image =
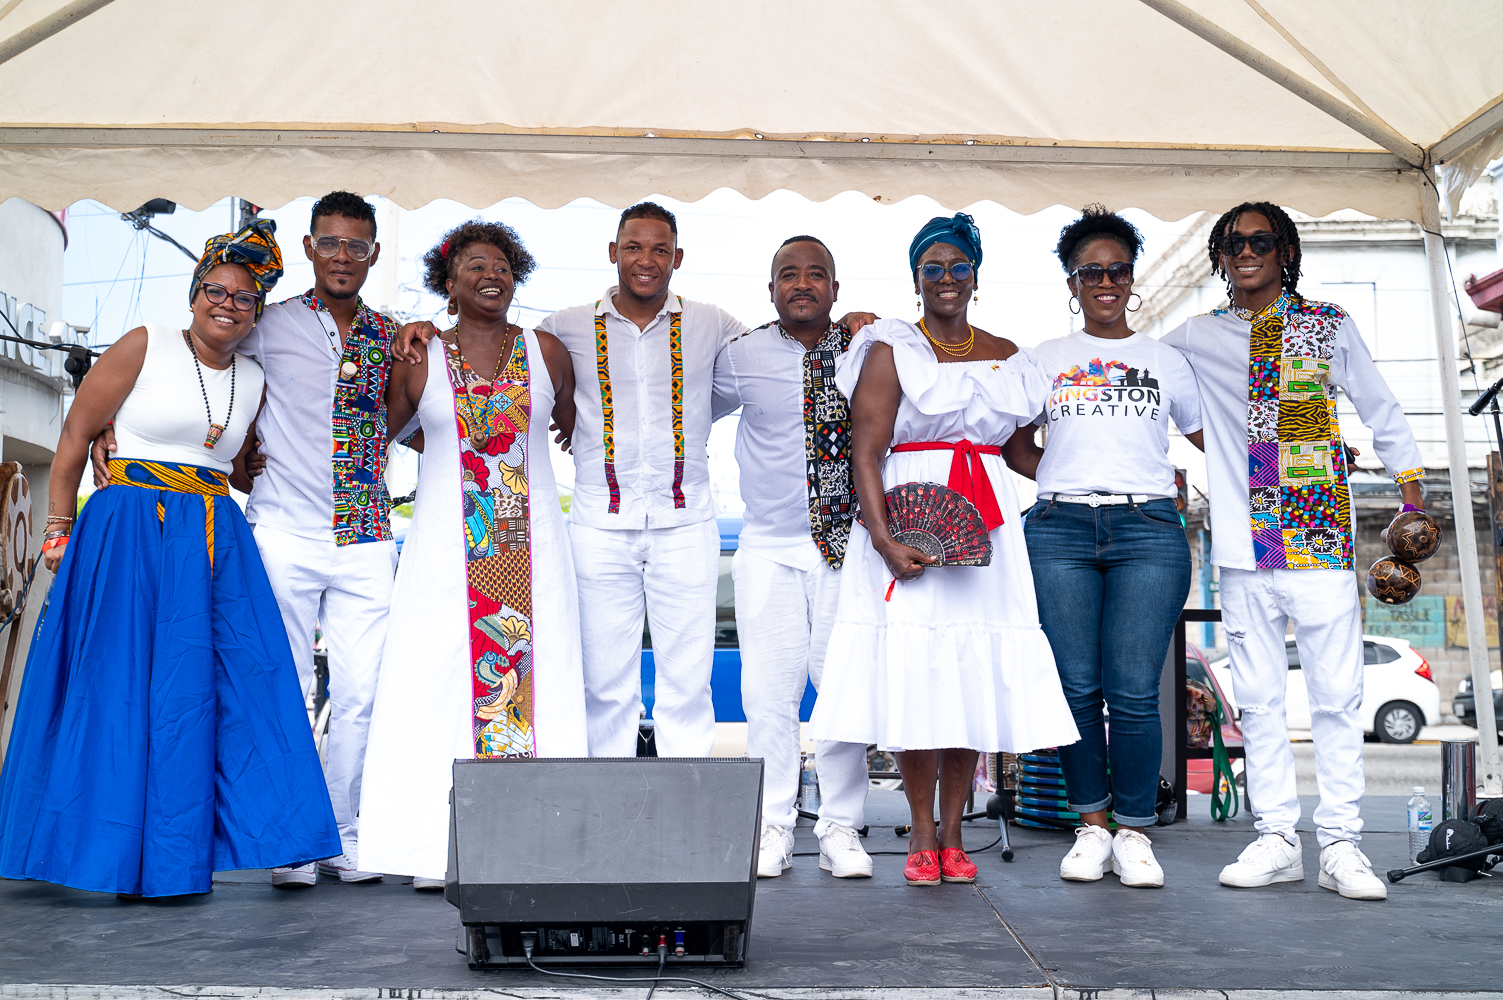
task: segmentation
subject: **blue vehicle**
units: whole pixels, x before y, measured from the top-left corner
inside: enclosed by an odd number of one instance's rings
[[[741,659],[737,635],[731,567],[732,558],[737,549],[743,521],[738,517],[717,519],[721,540],[721,548],[716,605],[715,644],[711,687],[717,727],[722,745],[737,738],[725,728],[728,724],[745,724],[746,718],[742,705]],[[642,689],[644,706],[650,719],[654,698],[655,673],[650,633],[644,626],[642,661]],[[815,700],[815,688],[807,682],[799,713],[800,722],[808,722]]]

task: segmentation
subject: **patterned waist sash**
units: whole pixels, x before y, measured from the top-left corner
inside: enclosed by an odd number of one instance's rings
[[[597,353],[597,374],[602,402],[605,476],[609,492],[608,513],[620,513],[620,490],[615,471],[613,393],[609,371],[608,338],[604,313],[598,312],[601,302],[596,301],[595,330]],[[669,338],[671,409],[675,462],[672,488],[675,508],[685,509],[686,501],[682,488],[686,452],[683,425],[683,369],[681,312],[671,312],[670,317]],[[639,399],[639,406],[646,402]]]
[[[215,510],[213,497],[229,496],[227,475],[215,470],[202,467],[122,458],[109,460],[110,486],[132,486],[148,489],[200,495],[204,497],[206,545],[212,571],[214,555]],[[165,521],[165,505],[159,500],[156,509],[159,522]]]
[[[953,442],[911,442],[891,446],[892,453],[944,450],[953,451],[953,456],[946,486],[961,494],[977,508],[988,532],[1005,523],[987,472],[981,461],[981,455],[1001,456],[1001,447],[993,445],[978,445],[968,441]]]
[[[523,335],[516,336],[508,362],[492,384],[475,374],[452,343],[444,352],[453,391],[460,461],[472,704],[472,735],[476,757],[535,757],[531,541],[528,472],[528,435],[531,407],[528,356]]]

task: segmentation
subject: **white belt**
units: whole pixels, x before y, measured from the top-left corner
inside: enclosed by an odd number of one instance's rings
[[[1083,495],[1073,495],[1057,493],[1040,493],[1039,499],[1054,502],[1081,504],[1087,504],[1091,506],[1139,504],[1162,498],[1154,495],[1138,494],[1116,494],[1094,493]]]

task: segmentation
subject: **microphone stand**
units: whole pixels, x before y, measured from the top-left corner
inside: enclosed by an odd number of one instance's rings
[[[1498,508],[1503,499],[1503,485],[1498,478],[1503,472],[1489,455],[1487,466],[1490,522],[1493,536],[1495,564],[1503,570],[1503,561],[1498,560],[1499,550],[1503,548],[1503,530],[1499,524]],[[1500,411],[1498,396],[1503,387],[1503,378],[1499,378],[1468,407],[1469,415],[1480,416],[1484,409],[1488,409],[1492,417],[1496,438],[1500,449],[1498,461],[1503,461],[1503,415]],[[1498,722],[1493,707],[1491,683],[1483,683],[1480,688],[1474,676],[1473,681],[1474,710],[1476,714],[1479,731],[1483,730],[1484,713],[1491,721],[1491,727],[1496,733]],[[1496,611],[1498,620],[1499,634],[1503,636],[1503,600],[1499,600]],[[1496,737],[1484,731],[1480,741],[1482,746],[1488,746]]]

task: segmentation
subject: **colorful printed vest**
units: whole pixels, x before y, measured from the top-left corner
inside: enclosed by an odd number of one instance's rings
[[[385,394],[390,371],[390,343],[399,328],[395,320],[378,313],[357,299],[357,310],[340,357],[332,413],[332,462],[333,526],[336,545],[392,539],[389,515],[390,500],[384,476],[387,441]],[[309,310],[329,312],[311,289],[299,299]]]

